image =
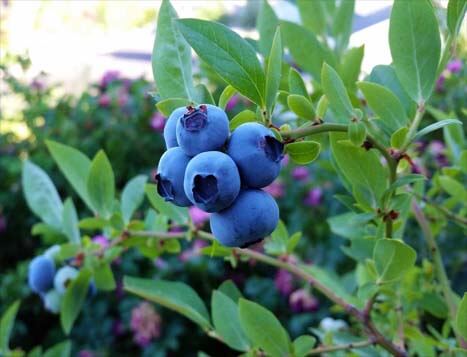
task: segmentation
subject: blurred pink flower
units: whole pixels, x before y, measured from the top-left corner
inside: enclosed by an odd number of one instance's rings
[[[192,246],[181,253],[179,256],[180,261],[185,262],[195,257],[200,256],[200,250],[208,245],[209,244],[205,241],[199,239],[195,240],[194,239]]]
[[[462,66],[463,66],[462,60],[458,59],[453,59],[447,64],[446,68],[449,72],[454,73],[458,73],[462,70]]]
[[[7,226],[7,221],[5,217],[0,213],[0,233],[4,232],[6,230]]]
[[[289,297],[289,304],[293,312],[297,313],[302,312],[312,312],[318,310],[319,304],[318,300],[310,294],[307,290],[303,289],[298,289],[292,293]]]
[[[441,92],[444,91],[444,85],[446,78],[442,73],[438,78],[436,82],[436,90],[437,92]]]
[[[159,337],[161,333],[161,319],[159,315],[151,304],[147,302],[142,302],[136,307],[132,309],[131,316],[130,327],[134,335],[133,340],[134,338],[135,343],[142,347],[148,346],[151,342],[153,340]]]
[[[287,154],[285,154],[282,159],[281,162],[282,167],[284,167],[288,165],[289,161],[289,155]]]
[[[190,208],[189,206],[189,215],[192,221],[195,225],[195,226],[199,227],[203,226],[203,224],[209,220],[210,214],[206,212],[195,206],[191,206]]]
[[[155,259],[154,264],[158,269],[165,269],[169,266],[167,262],[163,259],[159,257]]]
[[[306,166],[298,166],[292,169],[292,176],[295,180],[300,181],[306,181],[309,177],[309,172]]]
[[[276,180],[269,185],[263,188],[264,191],[269,193],[270,194],[275,198],[280,198],[284,196],[285,187],[284,184],[281,183]]]
[[[150,121],[150,125],[153,130],[157,132],[163,132],[166,120],[166,119],[160,112],[156,112],[152,117]]]
[[[117,101],[119,106],[122,107],[126,105],[127,104],[129,100],[129,96],[126,90],[124,89],[120,90],[119,92]]]
[[[113,335],[118,337],[119,336],[123,335],[125,333],[125,329],[124,325],[121,320],[118,319],[114,321],[112,327],[112,331]]]
[[[103,88],[107,87],[111,82],[116,80],[119,79],[120,75],[120,72],[116,70],[108,70],[110,71],[106,71],[103,75],[100,82],[100,86]]]
[[[307,206],[311,207],[315,207],[320,205],[322,201],[323,193],[321,189],[322,188],[317,187],[310,190],[304,200],[304,204]]]
[[[176,233],[180,233],[184,231],[183,227],[175,225],[173,225],[169,228],[169,232]]]
[[[292,292],[293,288],[293,277],[291,273],[285,270],[281,269],[279,269],[276,273],[274,281],[276,289],[278,290],[281,295],[287,296]]]
[[[444,154],[445,147],[443,142],[439,140],[433,140],[429,145],[429,149],[431,154],[434,155]]]
[[[92,351],[86,350],[82,350],[78,352],[78,357],[94,357],[94,353]]]
[[[238,104],[239,100],[239,99],[238,95],[235,95],[230,98],[231,99],[227,102],[226,107],[226,111],[230,111],[231,110]]]
[[[97,244],[101,246],[102,249],[105,249],[109,247],[110,243],[107,237],[103,235],[97,235],[92,238],[92,242]]]
[[[39,78],[34,78],[31,83],[31,88],[32,88],[37,91],[41,91],[45,89],[45,85],[44,81]]]
[[[104,107],[108,107],[111,103],[111,99],[109,95],[107,94],[103,94],[99,96],[98,102],[99,106]]]

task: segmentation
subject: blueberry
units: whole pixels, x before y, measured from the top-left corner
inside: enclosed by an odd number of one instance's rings
[[[230,206],[237,196],[240,190],[240,178],[237,167],[232,159],[227,155],[221,152],[215,151],[208,151],[196,155],[189,163],[186,169],[184,181],[184,189],[187,196],[193,204],[207,212],[217,212]]]
[[[281,166],[281,160],[283,156],[284,145],[274,137],[272,131],[260,124],[256,123],[245,123],[236,128],[232,134],[228,144],[227,151],[228,155],[234,160],[238,167],[243,184],[249,187],[256,188],[264,187],[272,183],[279,174]]]
[[[176,132],[176,128],[178,120],[184,115],[187,111],[186,107],[181,107],[174,110],[169,117],[166,122],[164,128],[164,133],[163,133],[167,149],[179,146],[177,141]]]
[[[47,292],[53,285],[55,271],[55,265],[53,260],[48,257],[42,255],[34,258],[31,262],[29,266],[28,277],[28,283],[31,289],[38,294]]]
[[[232,205],[228,208],[220,212],[212,214],[210,220],[211,231],[217,240],[223,245],[231,247],[245,247],[259,241],[272,233],[278,224],[279,216],[279,210],[277,205],[273,198],[267,193],[258,189],[247,189],[241,191]]]
[[[57,272],[54,279],[54,287],[57,292],[61,294],[63,294],[70,283],[72,281],[77,277],[79,273],[78,270],[72,267],[68,266],[63,266],[65,267],[60,268]]]
[[[51,312],[56,314],[60,311],[61,295],[54,289],[48,291],[44,296],[43,294],[43,301],[45,309]]]
[[[177,124],[176,131],[177,140],[179,145],[185,152],[188,156],[194,156],[202,152],[217,150],[223,146],[228,138],[229,134],[229,125],[228,118],[225,112],[218,107],[207,104],[196,107],[188,107],[187,111],[180,119]]]
[[[166,151],[162,156],[159,162],[158,168],[158,172],[156,176],[157,186],[157,191],[162,198],[178,206],[190,206],[191,203],[184,193],[183,183],[186,167],[191,158],[186,155],[182,149],[177,146]]]

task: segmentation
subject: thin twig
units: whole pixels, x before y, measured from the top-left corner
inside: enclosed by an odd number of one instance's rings
[[[371,340],[366,340],[368,341],[363,341],[345,344],[332,346],[324,346],[313,349],[307,353],[308,356],[317,355],[319,355],[323,353],[331,352],[343,350],[347,350],[367,347],[375,343]]]
[[[420,195],[412,190],[413,191],[410,191],[414,196],[428,205],[429,205],[436,209],[444,215],[445,215],[445,217],[454,221],[465,227],[467,227],[467,219],[463,217],[458,215],[453,212],[421,195]]]

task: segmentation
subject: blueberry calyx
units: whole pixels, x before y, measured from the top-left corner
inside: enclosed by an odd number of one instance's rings
[[[181,119],[181,123],[184,128],[188,131],[193,132],[199,131],[205,127],[207,123],[207,107],[204,105],[202,105],[197,109],[191,106],[187,107],[187,113],[185,113]]]
[[[192,191],[194,200],[198,203],[208,204],[209,203],[214,202],[217,198],[219,194],[217,182],[217,178],[213,175],[206,175],[206,176],[197,174],[194,178],[193,186]]]
[[[277,140],[275,137],[267,135],[263,137],[260,143],[261,147],[263,148],[267,157],[271,160],[276,163],[281,161],[283,157],[284,144]]]
[[[173,187],[171,182],[161,177],[158,173],[155,178],[156,178],[157,187],[157,191],[160,196],[164,198],[165,201],[173,201],[174,199]]]

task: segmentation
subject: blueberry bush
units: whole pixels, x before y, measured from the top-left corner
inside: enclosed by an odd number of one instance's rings
[[[467,288],[443,257],[442,246],[459,251],[449,257],[465,265],[466,192],[467,156],[462,120],[466,114],[450,99],[446,108],[436,104],[448,73],[459,73],[451,59],[459,54],[458,35],[467,8],[466,1],[450,0],[443,14],[429,0],[395,0],[390,17],[389,42],[393,64],[376,66],[367,76],[359,74],[365,47],[348,48],[355,1],[325,2],[296,0],[302,24],[279,20],[267,1],[262,1],[257,23],[259,40],[245,39],[221,23],[192,19],[180,19],[168,0],[163,1],[159,12],[152,61],[156,89],[156,107],[168,119],[163,133],[167,149],[158,162],[155,176],[135,175],[118,191],[111,156],[101,149],[91,158],[75,147],[51,140],[44,143],[75,195],[63,200],[46,171],[28,159],[22,167],[22,186],[27,205],[40,220],[31,231],[56,243],[33,259],[27,271],[29,285],[42,301],[45,310],[58,314],[63,331],[67,336],[96,293],[123,290],[178,313],[200,328],[191,335],[213,340],[192,355],[234,353],[246,356],[368,355],[465,356],[467,345]],[[135,267],[123,272],[123,287],[117,285],[115,261],[136,253],[150,260],[181,253],[186,241],[199,244],[197,250],[211,261],[231,266],[233,272],[245,265],[259,271],[264,265],[276,269],[276,286],[289,298],[295,312],[315,310],[317,302],[313,294],[328,301],[328,314],[341,319],[326,318],[298,329],[266,307],[270,289],[262,290],[262,298],[254,299],[248,290],[262,285],[258,278],[241,291],[232,280],[225,280],[213,291],[199,292],[173,274],[170,279],[141,277]],[[297,205],[296,195],[311,171],[316,175],[330,170],[340,183],[326,205],[339,207],[326,219],[328,243],[308,261],[311,236],[305,221],[314,220],[293,207]],[[132,326],[152,320],[152,327],[135,335],[141,345],[160,334],[156,323],[160,318],[149,303],[142,303],[132,316]],[[20,301],[6,308],[0,323],[0,351],[6,355],[25,355],[23,349],[9,347],[9,338]],[[71,338],[42,351],[39,345],[27,355],[71,355]],[[313,185],[302,204],[315,207],[322,203],[325,186]],[[224,110],[234,96],[247,102],[245,109],[229,117]],[[192,48],[205,68],[206,79],[192,74]],[[226,83],[222,92],[213,94],[209,79],[216,76]],[[281,193],[282,174],[291,170],[290,192]],[[342,266],[318,258],[322,255],[332,259],[343,252],[347,258]],[[203,223],[209,213],[210,231]],[[293,283],[304,287],[291,293]],[[299,165],[289,169],[288,159]]]

